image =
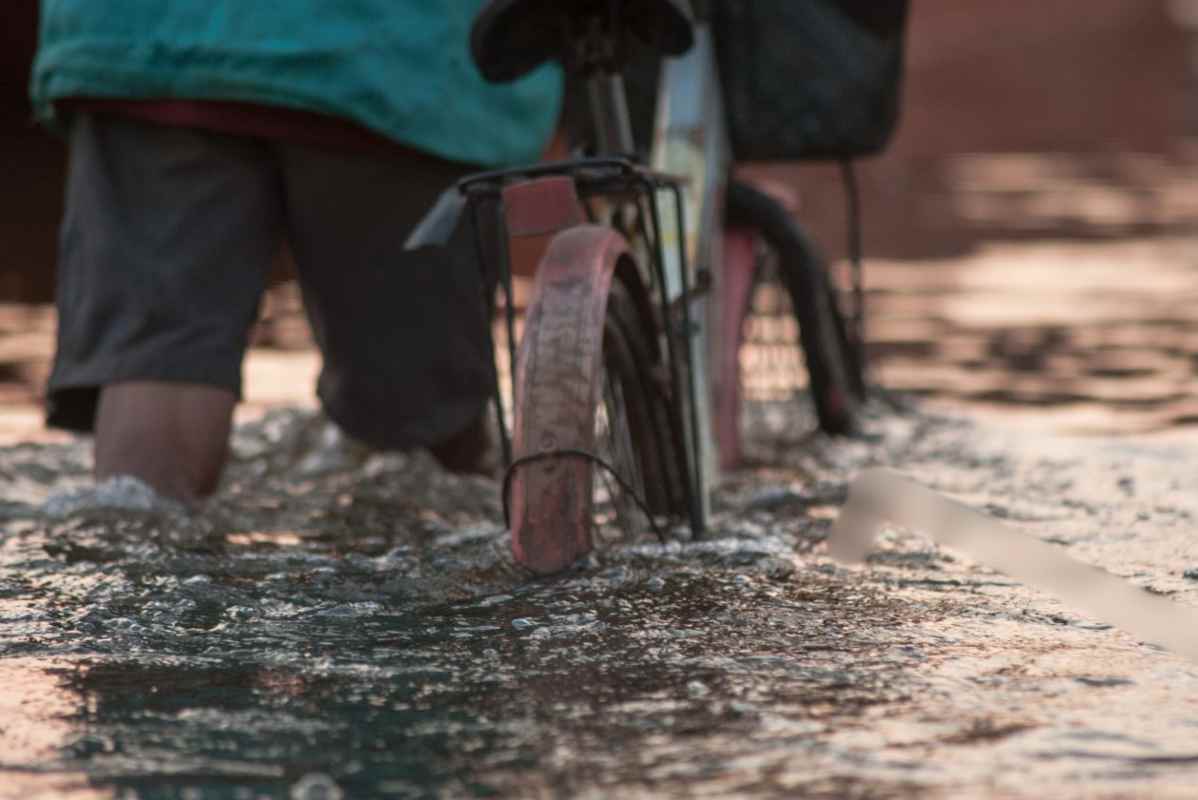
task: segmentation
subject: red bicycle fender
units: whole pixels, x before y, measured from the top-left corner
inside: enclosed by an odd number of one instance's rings
[[[533,277],[550,239],[555,233],[586,223],[586,213],[578,194],[574,180],[567,176],[549,176],[541,178],[522,181],[508,185],[503,190],[503,208],[509,244],[509,262],[513,276]]]
[[[579,225],[557,233],[552,239],[539,266],[518,355],[513,455],[517,459],[563,448],[594,452],[594,410],[599,396],[602,367],[602,348],[607,300],[617,263],[630,252],[625,238],[610,228],[597,225]],[[594,466],[582,458],[565,455],[517,465],[510,483],[513,551],[518,562],[544,575],[564,569],[591,549],[592,503],[591,477]]]
[[[722,469],[733,469],[739,465],[742,452],[739,426],[742,402],[739,359],[745,316],[750,302],[756,265],[756,234],[752,228],[728,227],[723,231],[722,292],[723,313],[720,318],[720,358],[713,375],[713,402],[716,436],[719,447],[720,465]]]

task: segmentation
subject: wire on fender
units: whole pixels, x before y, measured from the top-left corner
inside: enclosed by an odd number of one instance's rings
[[[510,489],[515,470],[519,467],[551,458],[560,457],[569,457],[580,458],[599,466],[607,472],[636,503],[647,519],[652,531],[661,543],[666,543],[666,536],[654,518],[645,501],[625,479],[608,462],[592,453],[583,450],[570,448],[562,448],[539,452],[517,458],[510,463],[505,471],[502,489],[502,501],[505,526],[510,530],[511,526],[510,509]]]

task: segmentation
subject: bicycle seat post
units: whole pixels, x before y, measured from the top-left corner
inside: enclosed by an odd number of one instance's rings
[[[586,79],[589,103],[597,140],[595,144],[599,155],[633,156],[636,152],[623,77],[624,58],[620,30],[604,24],[605,19],[591,18],[587,27],[573,44],[575,49],[574,68]]]
[[[635,149],[622,74],[593,74],[588,80],[588,91],[591,108],[596,127],[597,146],[601,154],[611,154],[630,155],[635,153]]]

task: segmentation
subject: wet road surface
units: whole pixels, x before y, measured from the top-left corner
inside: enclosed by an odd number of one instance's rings
[[[655,797],[668,795],[806,797],[1192,797],[1198,782],[1198,665],[1143,643],[907,531],[888,530],[868,566],[848,569],[825,558],[823,543],[851,476],[867,465],[886,465],[1179,603],[1198,606],[1197,447],[1170,440],[1026,438],[1002,428],[878,407],[865,438],[845,444],[813,437],[753,446],[757,468],[730,476],[718,499],[714,529],[705,541],[631,542],[601,553],[562,579],[532,581],[511,562],[501,525],[496,481],[445,475],[423,454],[374,456],[337,443],[305,412],[280,411],[239,429],[231,478],[206,513],[191,517],[118,487],[110,494],[133,508],[111,509],[86,492],[86,448],[79,444],[27,444],[0,450],[0,797]]]

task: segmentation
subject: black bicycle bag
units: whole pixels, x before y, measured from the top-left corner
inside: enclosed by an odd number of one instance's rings
[[[875,154],[884,148],[892,136],[899,117],[905,27],[909,0],[708,0],[734,155],[737,160],[836,160]]]

